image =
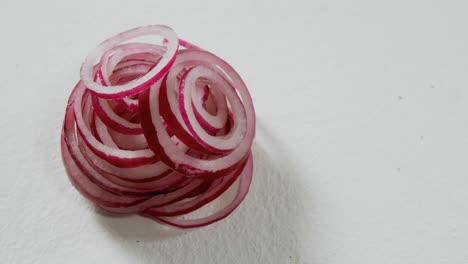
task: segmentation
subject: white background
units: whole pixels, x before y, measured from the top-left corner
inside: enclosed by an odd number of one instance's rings
[[[467,0],[453,1],[402,0],[386,1],[365,0],[343,1],[312,0],[296,1],[85,1],[7,1],[0,3],[0,88],[2,92],[0,142],[0,258],[2,263],[267,263],[382,264],[386,263],[467,264],[468,260],[468,5]],[[67,97],[78,79],[81,62],[90,50],[102,40],[120,31],[142,24],[169,24],[179,35],[217,54],[232,64],[244,78],[252,93],[257,112],[258,131],[254,147],[255,173],[251,191],[243,204],[226,220],[205,228],[188,232],[167,231],[156,223],[138,216],[112,217],[96,211],[68,182],[60,159],[59,135]]]

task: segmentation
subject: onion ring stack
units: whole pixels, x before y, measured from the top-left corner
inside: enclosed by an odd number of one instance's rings
[[[186,41],[179,39],[173,30],[167,26],[151,25],[128,30],[104,41],[89,54],[82,65],[80,75],[81,79],[75,87],[68,101],[61,138],[62,157],[69,179],[82,195],[100,207],[115,213],[137,213],[172,226],[183,228],[201,227],[223,219],[236,209],[248,193],[253,171],[251,148],[255,133],[255,113],[250,93],[238,73],[222,59]],[[151,37],[160,41],[156,44],[137,40],[144,37]]]

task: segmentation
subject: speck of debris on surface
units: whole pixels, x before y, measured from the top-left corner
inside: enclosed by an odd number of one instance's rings
[[[403,96],[398,96],[398,100],[402,100],[403,98]]]

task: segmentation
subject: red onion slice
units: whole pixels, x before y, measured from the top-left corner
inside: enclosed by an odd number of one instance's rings
[[[209,160],[195,158],[179,150],[172,142],[168,134],[165,130],[161,119],[159,97],[160,91],[164,89],[157,84],[153,85],[150,89],[142,93],[139,98],[141,119],[143,130],[149,146],[154,152],[161,152],[163,161],[169,166],[184,173],[193,174],[202,174],[206,172],[214,172],[228,170],[235,166],[245,158],[249,152],[251,147],[255,132],[255,119],[254,110],[250,94],[245,85],[240,77],[229,64],[212,54],[201,50],[187,50],[179,55],[188,57],[184,60],[198,62],[203,65],[206,64],[210,65],[211,70],[215,71],[226,79],[240,96],[243,104],[243,111],[233,112],[234,120],[245,113],[244,128],[245,133],[238,147],[226,154]]]
[[[134,196],[124,196],[119,194],[113,193],[102,188],[98,185],[91,181],[80,169],[76,164],[72,158],[69,152],[64,139],[62,138],[61,144],[62,148],[62,157],[67,174],[70,180],[77,190],[85,197],[96,204],[100,206],[104,206],[107,208],[118,208],[130,206],[137,204],[149,198],[148,197]]]
[[[214,214],[212,208],[207,212],[201,212],[201,209],[186,214],[175,216],[159,216],[151,214],[151,210],[145,211],[145,215],[149,217],[175,227],[182,228],[192,228],[205,226],[221,220],[228,216],[230,214],[237,208],[247,195],[252,180],[253,168],[252,158],[249,158],[248,162],[240,176],[232,186],[215,199],[220,203],[218,210]]]
[[[198,122],[202,128],[210,134],[214,134],[225,127],[228,120],[228,108],[226,100],[224,100],[223,95],[218,89],[210,89],[208,85],[205,85],[203,89],[203,93],[198,90],[193,93],[192,102],[193,111],[196,117]]]
[[[82,82],[80,82],[77,86],[76,96],[74,104],[74,111],[78,130],[87,145],[100,157],[116,165],[124,166],[128,167],[151,163],[157,160],[153,152],[148,149],[132,151],[118,149],[105,145],[98,141],[89,128],[90,116],[83,116],[83,100],[86,96],[87,92]]]
[[[142,66],[149,65],[153,66],[159,62],[162,58],[166,52],[166,47],[162,46],[155,45],[143,43],[127,43],[115,47],[109,50],[102,55],[100,62],[100,66],[102,79],[106,85],[113,85],[110,81],[110,73],[114,74],[128,67],[125,63],[126,62],[138,60]],[[152,67],[146,69],[145,74],[149,71]]]
[[[136,94],[146,89],[152,84],[162,78],[169,70],[175,60],[178,47],[178,41],[177,36],[173,30],[167,26],[155,25],[147,26],[135,28],[121,33],[103,42],[90,53],[85,60],[81,68],[81,79],[86,87],[102,98],[111,99],[119,99]],[[167,41],[163,44],[166,48],[166,52],[157,65],[149,72],[143,76],[126,84],[110,86],[105,86],[95,81],[93,69],[96,64],[107,50],[114,48],[118,45],[130,40],[147,35],[154,35],[163,37]]]
[[[145,138],[143,134],[137,135],[131,135],[123,134],[113,130],[109,127],[108,130],[109,134],[115,143],[120,149],[131,150],[136,150],[147,149],[148,145]]]
[[[179,88],[179,109],[186,126],[187,126],[194,138],[204,147],[209,150],[216,153],[224,153],[238,147],[245,134],[246,126],[246,117],[245,110],[242,105],[242,102],[231,85],[221,76],[208,68],[201,66],[197,66],[185,72],[187,73],[182,78]],[[219,89],[226,97],[231,106],[232,112],[239,113],[234,116],[234,126],[226,136],[219,137],[213,136],[206,132],[198,122],[192,107],[191,95],[196,87],[196,81],[200,78],[205,78],[213,82],[213,86]]]
[[[95,96],[92,97],[94,110],[99,117],[106,125],[115,130],[122,133],[135,135],[142,134],[142,130],[141,125],[130,122],[115,113],[110,106],[107,100],[101,99]]]
[[[89,148],[86,144],[81,144],[82,152],[86,152],[86,156],[90,157],[90,161],[94,167],[102,173],[117,177],[126,180],[135,182],[152,180],[157,179],[168,174],[172,170],[162,162],[160,161],[151,164],[147,164],[136,167],[132,167],[128,168],[124,167],[119,167],[103,159],[98,156],[92,151]]]
[[[238,178],[242,174],[249,162],[247,162],[238,167],[235,171],[221,178],[217,178],[207,190],[203,193],[198,196],[194,199],[187,199],[187,201],[184,200],[179,202],[160,207],[151,208],[145,211],[146,214],[156,217],[163,216],[173,216],[185,214],[192,212],[210,202],[218,197],[228,189]]]

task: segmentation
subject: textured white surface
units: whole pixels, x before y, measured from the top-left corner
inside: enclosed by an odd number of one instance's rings
[[[382,264],[387,263],[468,264],[468,2],[408,0],[384,1],[274,1],[136,1],[6,1],[0,6],[0,31],[2,35],[0,54],[1,92],[0,165],[2,169],[0,189],[0,258],[2,263],[267,263]],[[59,135],[66,99],[79,76],[79,67],[87,52],[104,38],[124,29],[151,23],[170,24],[179,35],[223,57],[239,71],[252,91],[258,115],[258,133],[254,149],[256,170],[251,192],[237,211],[226,220],[206,228],[187,232],[166,231],[157,224],[137,216],[114,218],[98,212],[71,187],[64,173],[59,154]]]

